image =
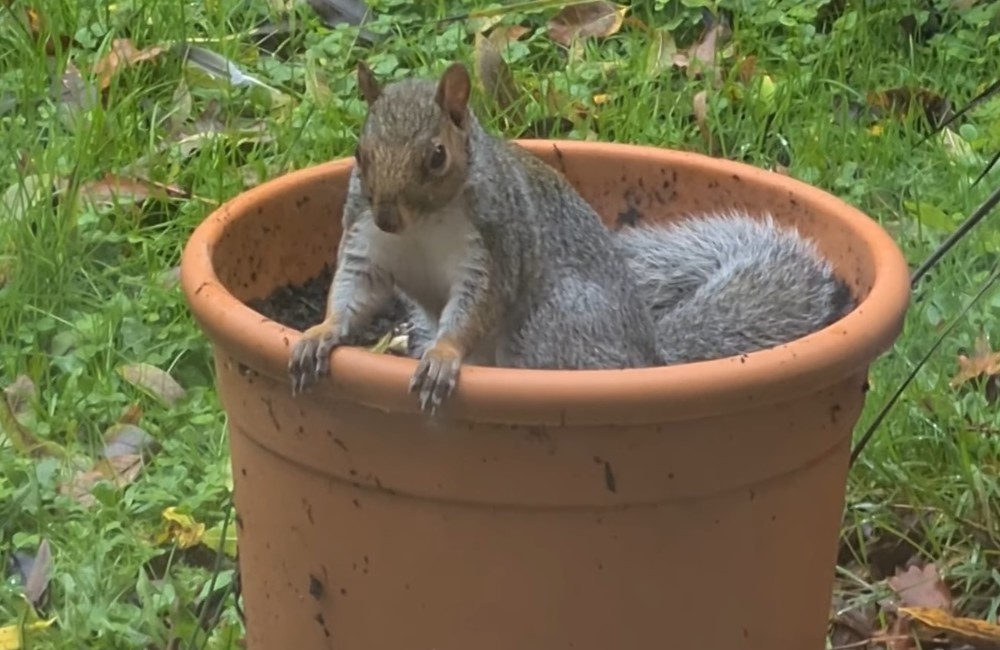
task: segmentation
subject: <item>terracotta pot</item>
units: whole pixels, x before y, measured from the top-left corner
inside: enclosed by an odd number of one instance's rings
[[[824,647],[852,432],[865,398],[867,366],[898,337],[909,298],[908,268],[896,245],[874,221],[832,196],[783,176],[699,155],[624,145],[537,140],[521,143],[561,169],[606,218],[663,220],[725,208],[765,211],[813,236],[863,301],[838,323],[794,343],[746,356],[674,367],[623,371],[535,371],[466,367],[449,406],[450,419],[435,425],[421,415],[407,386],[416,361],[342,347],[333,353],[332,378],[293,400],[285,369],[296,332],[258,315],[240,301],[267,296],[275,286],[312,278],[335,253],[351,160],[337,161],[284,176],[238,196],[211,215],[193,234],[184,253],[181,282],[195,317],[212,341],[222,403],[229,417],[242,580],[250,650],[471,650],[819,649]]]

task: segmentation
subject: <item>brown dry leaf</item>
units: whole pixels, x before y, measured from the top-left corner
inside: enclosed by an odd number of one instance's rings
[[[1000,352],[994,352],[985,336],[981,332],[974,344],[973,354],[971,358],[962,355],[958,356],[959,370],[949,383],[952,388],[959,386],[973,379],[983,375],[990,377],[1000,374]]]
[[[136,402],[123,409],[122,413],[118,419],[118,423],[125,424],[137,425],[144,414],[144,411],[140,403]]]
[[[757,57],[754,55],[747,55],[740,64],[739,73],[739,77],[742,83],[749,83],[753,78],[757,62]]]
[[[163,199],[168,198],[190,198],[189,194],[180,188],[173,186],[169,186],[145,180],[129,178],[108,174],[102,180],[86,183],[77,190],[81,199],[95,206],[115,206],[126,203],[139,204],[151,198]]]
[[[724,23],[717,21],[706,31],[701,40],[693,45],[685,52],[678,52],[674,57],[674,66],[686,68],[689,78],[699,78],[709,73],[713,74],[714,80],[719,81],[721,74],[716,65],[717,46],[720,33],[725,27]]]
[[[487,38],[480,34],[476,34],[474,59],[477,76],[486,95],[493,99],[501,112],[506,113],[519,105],[520,93],[517,87],[512,73],[497,47]],[[520,124],[520,115],[512,114],[511,119]]]
[[[20,418],[27,414],[30,410],[30,404],[36,393],[35,385],[30,378],[25,375],[18,375],[12,384],[4,388],[4,394],[11,411],[15,418]]]
[[[98,79],[98,88],[104,90],[109,86],[113,77],[123,68],[156,58],[168,49],[159,45],[139,50],[130,39],[114,39],[109,52],[94,64],[93,72]]]
[[[944,97],[932,91],[923,88],[899,87],[877,92],[869,92],[866,97],[867,104],[881,117],[887,114],[902,117],[908,115],[912,107],[916,106],[922,110],[929,125],[933,128],[947,120],[952,112],[951,102]]]
[[[45,31],[45,23],[41,14],[36,10],[28,7],[25,11],[25,18],[31,35],[37,43],[42,37]],[[61,33],[58,38],[60,44],[60,48],[64,53],[76,44],[75,40],[71,37]],[[57,50],[51,35],[45,35],[45,40],[44,47],[46,55],[53,56],[57,55]]]
[[[1000,645],[1000,625],[977,619],[954,617],[939,608],[914,607],[902,607],[898,609],[899,614],[907,616],[932,630],[946,633],[950,638],[976,644],[988,643],[994,645]]]
[[[112,481],[116,487],[122,488],[135,482],[144,467],[144,461],[141,454],[121,454],[98,461],[95,465],[95,469],[101,473],[104,478]]]
[[[86,507],[90,507],[96,504],[96,500],[91,492],[94,486],[98,483],[109,479],[100,469],[91,469],[89,470],[82,470],[75,472],[69,482],[59,485],[58,490],[59,493],[74,499]]]
[[[64,458],[68,455],[66,451],[53,442],[40,439],[30,430],[19,421],[9,401],[6,397],[0,400],[0,432],[4,433],[10,441],[15,450],[29,457],[40,458],[47,456],[58,458]]]
[[[915,566],[911,566],[903,572],[897,570],[896,575],[887,579],[888,585],[900,598],[904,606],[911,607],[936,608],[948,613],[953,611],[952,597],[948,588],[943,582],[934,563],[929,563],[922,568]]]
[[[568,48],[575,40],[591,37],[605,37],[616,34],[621,28],[629,7],[609,2],[587,2],[564,7],[550,20],[548,26],[548,35],[554,41]]]
[[[488,37],[491,44],[497,49],[502,51],[508,44],[519,40],[525,35],[531,31],[530,29],[521,25],[507,25],[505,26],[496,26],[490,33]]]
[[[118,372],[128,382],[160,399],[169,406],[172,406],[186,395],[186,391],[166,372],[154,366],[144,363],[136,363],[119,367]]]

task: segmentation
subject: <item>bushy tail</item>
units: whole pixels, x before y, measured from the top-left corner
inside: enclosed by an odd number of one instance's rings
[[[668,363],[682,363],[738,355],[787,343],[833,323],[853,308],[854,300],[847,285],[835,276],[831,264],[821,257],[815,246],[795,231],[778,226],[769,216],[759,220],[740,214],[688,219],[668,226],[640,226],[623,228],[615,235],[626,250],[626,257],[657,322],[662,353]]]

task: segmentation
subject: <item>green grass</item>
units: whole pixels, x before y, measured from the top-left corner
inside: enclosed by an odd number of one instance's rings
[[[209,345],[190,319],[178,287],[169,280],[188,234],[214,206],[265,178],[351,153],[363,109],[354,84],[353,64],[363,57],[383,79],[438,73],[453,58],[472,63],[475,20],[436,23],[458,10],[443,3],[377,2],[380,17],[371,29],[389,36],[371,47],[359,41],[356,27],[324,27],[307,7],[295,13],[296,38],[286,59],[262,54],[245,38],[257,23],[278,17],[267,0],[178,3],[125,0],[115,4],[34,0],[54,55],[22,25],[17,3],[0,11],[0,198],[0,384],[25,374],[37,387],[19,421],[32,436],[65,449],[67,457],[28,455],[14,445],[9,421],[0,440],[0,554],[5,559],[35,555],[42,538],[50,542],[53,561],[42,613],[58,622],[31,637],[31,648],[163,648],[176,637],[187,647],[235,648],[240,623],[231,588],[233,563],[202,546],[183,549],[157,536],[165,528],[164,510],[172,507],[217,532],[229,513],[229,473],[224,420],[213,385]],[[659,37],[630,23],[610,38],[588,41],[570,53],[547,38],[543,25],[556,9],[506,15],[501,24],[528,24],[533,30],[503,52],[523,93],[520,116],[490,120],[493,128],[512,136],[556,110],[576,120],[571,136],[703,151],[706,147],[691,112],[694,94],[708,90],[708,123],[724,155],[768,168],[780,161],[791,175],[835,193],[863,209],[894,234],[914,266],[1000,182],[1000,171],[973,189],[971,181],[1000,144],[1000,101],[986,102],[955,130],[969,151],[962,156],[936,139],[917,146],[926,129],[920,110],[884,115],[873,130],[865,96],[899,86],[923,87],[962,105],[1000,71],[997,3],[979,2],[967,14],[948,15],[932,40],[918,43],[897,26],[903,16],[927,17],[918,2],[852,3],[826,33],[816,28],[820,0],[719,0],[732,15],[732,36],[722,47],[720,87],[653,64]],[[982,390],[949,388],[958,353],[971,349],[978,332],[993,333],[1000,292],[986,292],[922,370],[852,471],[845,534],[841,586],[844,603],[871,602],[888,592],[881,575],[914,554],[938,563],[964,616],[993,617],[1000,606],[1000,505],[1000,419]],[[902,339],[872,370],[870,400],[860,430],[991,272],[1000,242],[996,216],[971,234],[919,287]],[[121,70],[89,107],[85,95],[51,96],[71,60],[86,84],[96,83],[91,70],[120,37],[143,48],[190,39],[239,63],[242,69],[281,92],[240,88],[209,78],[169,52]],[[98,484],[89,508],[60,488],[100,459],[107,432],[133,404],[143,409],[138,424],[160,447],[126,488]],[[685,47],[699,37],[702,1],[636,2],[630,15]],[[179,187],[191,196],[109,206],[86,200],[107,173]],[[187,393],[172,406],[124,380],[119,367],[142,362],[170,372]],[[16,574],[0,590],[0,627],[30,619]],[[740,79],[739,65],[748,54],[757,57],[752,79]],[[474,100],[484,116],[496,116],[491,100],[478,94]],[[770,100],[760,92],[763,73],[776,84]],[[192,640],[199,614],[207,631]]]

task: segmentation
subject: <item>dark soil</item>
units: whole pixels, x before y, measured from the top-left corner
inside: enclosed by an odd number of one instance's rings
[[[301,284],[288,284],[278,287],[268,297],[247,301],[247,306],[268,318],[288,327],[301,331],[322,321],[326,306],[327,296],[333,272],[332,267],[326,266],[320,274]],[[388,332],[403,333],[408,328],[406,305],[396,298],[378,313],[368,328],[344,343],[353,346],[370,346],[376,343]]]

